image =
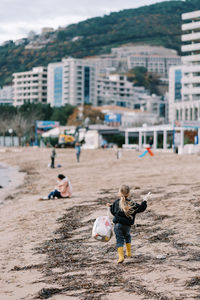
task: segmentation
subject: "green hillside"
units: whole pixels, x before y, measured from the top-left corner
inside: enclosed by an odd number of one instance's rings
[[[79,58],[107,53],[109,53],[111,48],[124,44],[131,43],[148,43],[154,45],[160,45],[180,51],[181,19],[182,13],[200,9],[200,0],[187,0],[185,1],[170,1],[159,3],[153,5],[141,7],[136,9],[129,9],[118,12],[112,13],[103,17],[92,18],[85,21],[67,26],[64,30],[59,30],[49,34],[51,41],[45,45],[42,49],[32,50],[24,48],[29,41],[25,41],[24,44],[17,46],[11,41],[5,45],[0,47],[0,85],[9,84],[12,80],[12,73],[28,70],[35,66],[43,65],[44,66],[51,62],[59,61],[64,57],[71,56]]]

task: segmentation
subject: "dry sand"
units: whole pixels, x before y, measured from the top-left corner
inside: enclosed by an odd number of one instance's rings
[[[0,239],[0,300],[39,299],[63,300],[86,299],[116,300],[120,299],[129,300],[157,299],[164,300],[183,300],[200,299],[200,254],[199,250],[200,234],[200,157],[195,155],[191,156],[180,156],[173,154],[156,153],[155,157],[146,156],[142,159],[138,159],[138,152],[132,151],[124,151],[121,159],[117,161],[113,150],[82,151],[80,164],[76,163],[74,149],[57,150],[56,164],[62,164],[62,169],[47,169],[51,149],[37,149],[25,148],[18,152],[14,152],[9,149],[5,152],[0,152],[0,162],[18,167],[21,173],[26,172],[24,181],[17,189],[8,191],[7,198],[4,206],[0,207],[1,212]],[[99,215],[106,214],[105,203],[115,201],[118,187],[123,183],[130,185],[136,201],[141,202],[141,196],[151,191],[153,195],[152,199],[148,201],[148,209],[143,213],[136,216],[136,224],[132,228],[132,247],[133,257],[127,260],[121,265],[116,264],[117,257],[114,237],[106,244],[93,240],[91,236],[92,225],[95,218]],[[73,190],[73,199],[38,201],[39,196],[47,194],[55,185],[57,173],[64,173],[71,179]]]

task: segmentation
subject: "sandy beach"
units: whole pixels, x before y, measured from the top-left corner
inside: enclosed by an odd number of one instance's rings
[[[121,159],[117,160],[113,150],[88,150],[82,151],[80,164],[76,162],[74,149],[57,149],[56,165],[61,164],[62,168],[48,169],[51,149],[23,148],[18,151],[10,148],[4,152],[0,152],[0,164],[6,164],[18,169],[6,190],[5,203],[0,208],[1,221],[0,226],[0,300],[43,299],[60,300],[89,299],[114,300],[122,299],[127,300],[189,300],[200,299],[200,254],[199,250],[200,238],[200,155],[181,156],[167,153],[156,153],[154,157],[146,156],[138,159],[139,152],[124,150]],[[135,224],[132,228],[132,258],[126,259],[122,265],[116,265],[117,255],[114,236],[108,243],[98,242],[91,237],[92,225],[97,216],[106,214],[106,202],[112,203],[117,197],[117,191],[121,184],[128,184],[131,188],[133,198],[138,202],[142,201],[142,196],[150,191],[152,195],[145,212],[137,215]],[[58,173],[63,173],[69,177],[73,187],[73,197],[69,199],[63,199],[44,201],[38,201],[39,197],[47,195],[55,186],[56,178]]]

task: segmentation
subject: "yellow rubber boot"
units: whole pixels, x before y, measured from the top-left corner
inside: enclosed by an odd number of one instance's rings
[[[118,250],[118,258],[119,256],[117,263],[122,263],[124,260],[124,252],[123,247],[119,247]]]
[[[127,257],[131,257],[131,243],[126,243],[126,253]]]

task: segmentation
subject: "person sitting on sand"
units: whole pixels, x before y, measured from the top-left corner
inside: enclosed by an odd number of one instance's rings
[[[58,178],[58,183],[54,190],[53,191],[49,193],[48,197],[43,197],[39,199],[41,200],[45,200],[57,198],[70,198],[72,195],[72,187],[70,182],[68,178],[62,174],[59,174],[57,178]]]
[[[147,199],[149,195],[145,198],[144,196],[144,201],[140,204],[136,203],[132,200],[128,198],[130,194],[130,190],[129,186],[123,184],[119,190],[119,193],[120,199],[116,200],[112,205],[108,203],[107,202],[107,207],[110,207],[110,211],[114,217],[113,219],[115,236],[116,236],[116,241],[119,260],[118,258],[118,263],[122,263],[124,260],[124,249],[123,251],[124,241],[126,244],[126,251],[127,257],[131,257],[131,237],[130,233],[131,225],[134,225],[135,215],[138,213],[145,211],[147,204],[146,199]]]

